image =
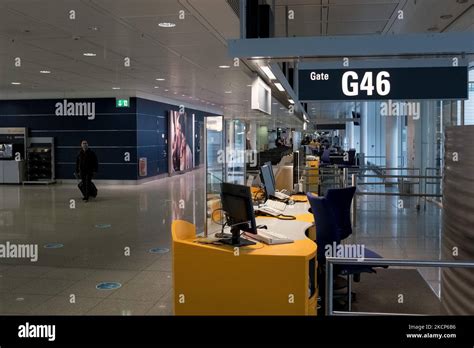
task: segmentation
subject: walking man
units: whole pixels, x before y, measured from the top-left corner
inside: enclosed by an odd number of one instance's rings
[[[95,186],[92,182],[92,178],[94,177],[98,170],[98,160],[96,154],[88,147],[88,143],[85,139],[81,143],[81,149],[77,157],[76,164],[76,173],[81,179],[81,190],[83,195],[83,199],[86,203],[88,201],[90,196],[95,197],[97,193]]]

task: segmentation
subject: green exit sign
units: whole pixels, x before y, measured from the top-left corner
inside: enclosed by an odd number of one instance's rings
[[[116,107],[119,108],[128,108],[130,106],[129,99],[116,99]]]

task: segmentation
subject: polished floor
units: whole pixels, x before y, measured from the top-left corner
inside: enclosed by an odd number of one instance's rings
[[[0,258],[0,314],[69,315],[172,315],[172,253],[160,248],[171,248],[170,224],[173,219],[182,218],[194,222],[201,232],[204,227],[204,170],[198,171],[137,186],[99,186],[99,197],[94,201],[82,203],[76,185],[30,186],[0,186],[0,243],[35,244],[39,245],[39,260],[33,263],[26,259]],[[441,211],[434,205],[428,203],[426,212],[423,207],[419,213],[410,202],[404,209],[397,208],[396,200],[389,197],[367,196],[358,200],[358,218],[352,242],[361,243],[388,258],[438,259]],[[119,282],[121,287],[114,290],[99,290],[95,287],[102,282]],[[436,288],[437,272],[423,274],[432,287]],[[44,248],[50,243],[61,243],[62,248]],[[157,252],[149,251],[158,248]]]

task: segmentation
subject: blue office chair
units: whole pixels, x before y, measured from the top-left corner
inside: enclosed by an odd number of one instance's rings
[[[356,187],[343,189],[336,189],[326,197],[318,197],[308,192],[307,196],[314,216],[316,228],[316,242],[318,246],[317,256],[319,265],[318,270],[318,280],[319,284],[325,284],[325,278],[326,246],[340,245],[342,235],[346,237],[352,233],[352,229],[350,219],[350,206]],[[351,276],[356,281],[360,281],[360,273],[375,273],[374,266],[359,265],[341,265],[334,268],[335,274],[342,274],[347,276],[348,298],[348,305],[350,310],[350,305],[353,295],[351,289]],[[364,258],[382,258],[380,255],[371,250],[364,248]],[[323,289],[320,288],[320,292],[324,293],[325,285]]]
[[[351,216],[351,204],[357,187],[346,187],[348,188],[336,189],[329,189],[326,193],[326,197],[329,201],[334,214],[336,219],[338,232],[340,240],[344,240],[352,234]]]
[[[325,164],[330,164],[331,162],[330,155],[330,151],[329,149],[325,149],[323,152],[323,153],[321,157],[321,162]]]

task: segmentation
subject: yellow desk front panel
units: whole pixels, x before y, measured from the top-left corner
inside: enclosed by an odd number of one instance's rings
[[[230,246],[209,245],[197,243],[194,236],[189,231],[193,225],[179,220],[173,222],[174,311],[176,315],[315,315],[317,293],[309,299],[309,261],[316,257],[316,244],[310,240],[298,240],[291,244],[275,245],[271,246],[259,243],[257,245],[235,249]],[[188,231],[183,233],[184,228]]]

